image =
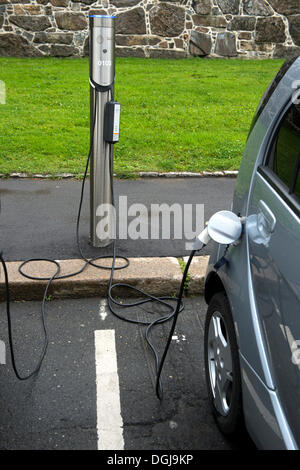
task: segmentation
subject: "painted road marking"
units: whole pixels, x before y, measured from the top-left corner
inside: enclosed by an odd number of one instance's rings
[[[106,306],[107,308],[107,303],[106,299],[101,299],[100,302],[99,308],[99,312],[100,318],[104,321],[106,319],[107,315]]]
[[[123,422],[121,412],[119,384],[119,380],[117,368],[117,359],[115,341],[115,330],[95,330],[95,347],[96,369],[97,405],[97,421],[98,443],[98,450],[124,450],[123,427]]]

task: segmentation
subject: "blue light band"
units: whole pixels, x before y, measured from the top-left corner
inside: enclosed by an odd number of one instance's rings
[[[89,15],[90,18],[94,18],[92,17],[99,18],[116,18],[116,16],[102,15]]]

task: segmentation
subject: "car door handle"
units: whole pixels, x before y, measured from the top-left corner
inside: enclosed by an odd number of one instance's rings
[[[276,218],[273,213],[267,205],[263,200],[260,200],[258,205],[257,224],[257,228],[259,232],[263,237],[267,237],[274,232],[276,224]]]

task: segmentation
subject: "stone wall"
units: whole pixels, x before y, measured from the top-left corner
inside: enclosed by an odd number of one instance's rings
[[[187,56],[232,57],[286,57],[300,53],[300,0],[174,0],[167,2],[155,0],[0,0],[0,56],[25,56],[30,57],[47,55],[56,56],[83,56],[88,54],[88,14],[116,14],[116,49],[119,56],[182,58]]]

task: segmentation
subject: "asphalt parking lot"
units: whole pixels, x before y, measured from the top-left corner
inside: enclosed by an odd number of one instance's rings
[[[101,449],[112,443],[128,450],[185,450],[206,449],[215,450],[248,448],[252,444],[246,439],[238,443],[226,440],[219,432],[209,411],[204,375],[203,354],[203,325],[206,306],[202,297],[186,298],[186,307],[179,320],[163,375],[164,397],[162,403],[156,398],[154,389],[155,379],[153,358],[144,339],[144,327],[133,325],[115,318],[108,311],[106,300],[97,298],[53,301],[47,302],[47,318],[50,342],[46,358],[38,375],[25,382],[18,381],[13,374],[10,358],[7,350],[7,364],[0,367],[0,449]],[[33,367],[39,355],[42,339],[39,302],[20,302],[12,304],[14,337],[18,366],[25,373]],[[152,336],[154,344],[162,350],[169,328],[168,323],[157,327]],[[4,305],[0,305],[0,339],[7,343],[7,328]],[[153,318],[153,313],[148,312],[148,306],[141,310],[133,310],[130,315],[139,319]],[[114,378],[106,376],[105,364],[114,362],[115,355],[116,365]],[[121,414],[110,412],[119,400]],[[115,339],[107,346],[106,338]]]
[[[0,449],[114,449],[137,450],[218,450],[252,448],[252,443],[247,439],[233,442],[225,439],[216,426],[208,405],[203,362],[203,331],[206,306],[202,297],[186,298],[186,308],[180,317],[163,373],[164,399],[160,403],[155,394],[155,369],[152,355],[144,338],[144,327],[121,321],[110,314],[105,298],[53,300],[46,303],[49,337],[49,346],[45,360],[38,375],[25,382],[18,381],[14,376],[7,346],[6,365],[0,365]],[[74,243],[74,230],[80,181],[58,181],[6,180],[2,186],[2,242],[7,260],[24,259],[37,256],[64,259],[78,256]],[[125,181],[116,181],[116,194],[129,194],[129,202],[159,203],[204,204],[206,218],[217,210],[229,207],[235,180],[230,178],[213,178],[197,180],[187,179]],[[40,313],[40,302],[14,302],[12,306],[14,338],[18,367],[25,374],[34,368],[39,357],[43,341]],[[123,240],[118,251],[120,255],[141,256],[181,256],[186,254],[183,248],[183,240],[160,240],[135,241]],[[165,324],[156,328],[151,338],[158,350],[162,352],[170,325]],[[88,244],[88,213],[87,198],[84,204],[82,224],[82,243],[88,255],[94,255]],[[5,305],[0,303],[0,339],[8,345]],[[141,320],[153,320],[153,315],[145,305],[144,309],[132,309],[129,316]],[[156,305],[156,313],[161,313]]]

